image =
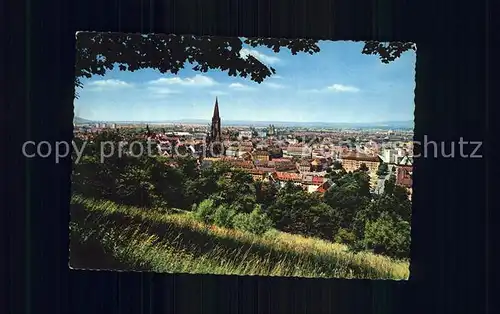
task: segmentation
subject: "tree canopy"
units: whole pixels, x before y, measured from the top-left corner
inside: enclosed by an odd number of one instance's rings
[[[387,163],[381,162],[383,163],[380,163],[376,173],[379,176],[383,176],[387,175],[389,169]]]
[[[260,234],[272,227],[278,230],[344,243],[356,250],[370,250],[396,257],[407,257],[409,252],[409,230],[411,219],[411,201],[405,188],[396,184],[396,178],[393,174],[386,180],[383,195],[370,194],[370,175],[362,170],[347,172],[343,169],[331,173],[330,180],[335,187],[323,193],[307,193],[302,187],[289,182],[282,186],[272,181],[254,181],[251,175],[223,161],[215,161],[208,167],[201,167],[194,157],[166,157],[155,154],[132,154],[132,146],[128,144],[141,140],[141,135],[132,130],[125,130],[119,133],[110,131],[97,134],[85,145],[85,153],[77,163],[77,151],[73,151],[74,166],[72,180],[74,193],[88,198],[105,200],[165,213],[178,210],[194,212],[203,222]],[[122,153],[107,154],[106,163],[101,160],[100,145],[106,143],[123,144]]]
[[[319,52],[318,40],[308,39],[258,38],[218,37],[205,36],[154,34],[146,35],[137,33],[133,34],[92,32],[77,32],[76,48],[75,87],[82,87],[81,78],[89,78],[95,75],[103,75],[117,64],[121,71],[134,71],[147,68],[151,68],[163,73],[176,74],[190,63],[192,70],[200,72],[206,72],[211,69],[217,69],[226,73],[230,76],[249,77],[252,81],[260,83],[277,72],[274,68],[263,63],[252,55],[240,54],[244,44],[251,47],[264,46],[277,53],[282,49],[289,49],[294,56],[299,52],[313,54]],[[369,55],[378,55],[382,63],[388,63],[398,58],[405,52],[416,48],[415,44],[398,42],[384,43],[373,41],[367,41],[361,53]]]

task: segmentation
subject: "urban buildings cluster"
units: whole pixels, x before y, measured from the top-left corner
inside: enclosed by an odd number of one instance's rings
[[[211,125],[189,124],[167,124],[152,126],[146,125],[146,131],[140,133],[144,138],[154,142],[160,155],[172,156],[179,153],[192,155],[198,159],[200,167],[209,167],[213,162],[223,160],[238,169],[248,172],[256,180],[272,181],[281,186],[288,182],[292,182],[310,192],[316,191],[322,193],[334,186],[328,179],[328,173],[339,170],[339,164],[348,172],[357,170],[364,165],[371,179],[371,185],[373,193],[382,193],[385,180],[395,174],[397,184],[406,188],[411,196],[413,160],[412,131],[402,130],[334,129],[313,129],[285,127],[281,128],[270,124],[267,128],[247,126],[231,126],[223,127],[220,116],[218,100],[216,98]],[[75,129],[78,136],[86,137],[107,128],[114,129],[144,129],[144,125],[133,124],[123,125],[100,123],[96,125],[79,125]],[[381,176],[377,171],[381,163],[386,163],[388,171]],[[171,165],[175,167],[175,159],[171,158]]]

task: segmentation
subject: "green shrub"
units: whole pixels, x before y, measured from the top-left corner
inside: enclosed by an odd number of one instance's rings
[[[238,212],[250,213],[255,208],[256,204],[256,200],[254,196],[250,195],[244,195],[239,197],[236,201],[238,205]]]
[[[248,222],[249,218],[249,214],[243,213],[237,213],[233,218],[233,227],[236,229],[244,231],[247,231]]]
[[[233,207],[225,205],[222,205],[218,206],[214,213],[213,218],[214,223],[218,226],[226,228],[232,228],[233,224],[233,218],[236,214],[236,212]]]
[[[367,248],[374,251],[377,254],[383,254],[391,257],[402,258],[408,258],[410,249],[410,224],[407,222],[400,219],[395,219],[384,213],[375,221],[370,221],[366,222],[364,243]]]
[[[150,196],[152,200],[152,206],[156,211],[161,212],[166,214],[170,212],[168,203],[161,197],[156,194],[155,194],[150,195]]]
[[[356,242],[357,239],[355,234],[351,231],[344,228],[340,228],[337,233],[335,237],[335,242],[345,244],[349,246],[353,246]]]
[[[208,224],[213,222],[213,220],[216,208],[212,199],[206,199],[201,202],[197,207],[195,214],[195,216],[198,220]]]
[[[234,216],[233,223],[234,227],[237,229],[259,235],[263,234],[272,228],[272,222],[270,218],[266,214],[262,212],[260,206],[256,205],[253,211],[249,214],[245,213],[241,213]]]
[[[249,231],[255,234],[260,235],[264,234],[266,232],[272,228],[272,222],[270,218],[268,218],[266,214],[254,210],[253,212],[249,214]]]

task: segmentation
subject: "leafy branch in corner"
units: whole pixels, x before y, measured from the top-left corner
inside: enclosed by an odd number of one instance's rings
[[[95,75],[104,76],[108,70],[113,70],[117,63],[121,71],[136,71],[142,69],[151,68],[163,73],[176,74],[190,63],[192,70],[200,72],[206,72],[210,69],[215,69],[225,72],[230,76],[248,77],[256,83],[260,83],[277,72],[274,68],[265,64],[250,54],[241,54],[244,44],[251,47],[265,46],[277,54],[282,49],[289,49],[293,56],[300,52],[312,54],[320,51],[317,40],[306,39],[250,38],[197,36],[189,35],[170,35],[158,34],[150,35],[113,33],[79,32],[76,39],[77,44],[75,85],[78,89],[83,86],[80,78],[89,78]],[[410,43],[391,43],[387,44],[372,41],[366,42],[362,54],[378,54],[382,62],[387,63],[396,59],[404,52],[411,49],[415,49],[415,45]]]
[[[395,60],[401,56],[405,52],[412,50],[416,50],[416,44],[409,42],[392,42],[386,43],[375,41],[367,41],[362,51],[363,54],[372,55],[378,55],[380,59],[383,63],[387,64]]]

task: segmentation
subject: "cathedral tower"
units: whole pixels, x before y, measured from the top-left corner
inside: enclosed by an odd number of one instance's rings
[[[222,141],[221,128],[221,120],[219,114],[219,110],[218,101],[217,97],[216,97],[213,115],[212,120],[210,136],[211,142],[216,142],[220,143]]]
[[[217,157],[224,154],[224,148],[222,140],[221,125],[221,121],[219,113],[218,99],[216,97],[215,103],[211,126],[210,129],[210,133],[208,134],[206,144],[212,149],[207,153],[213,157]]]

